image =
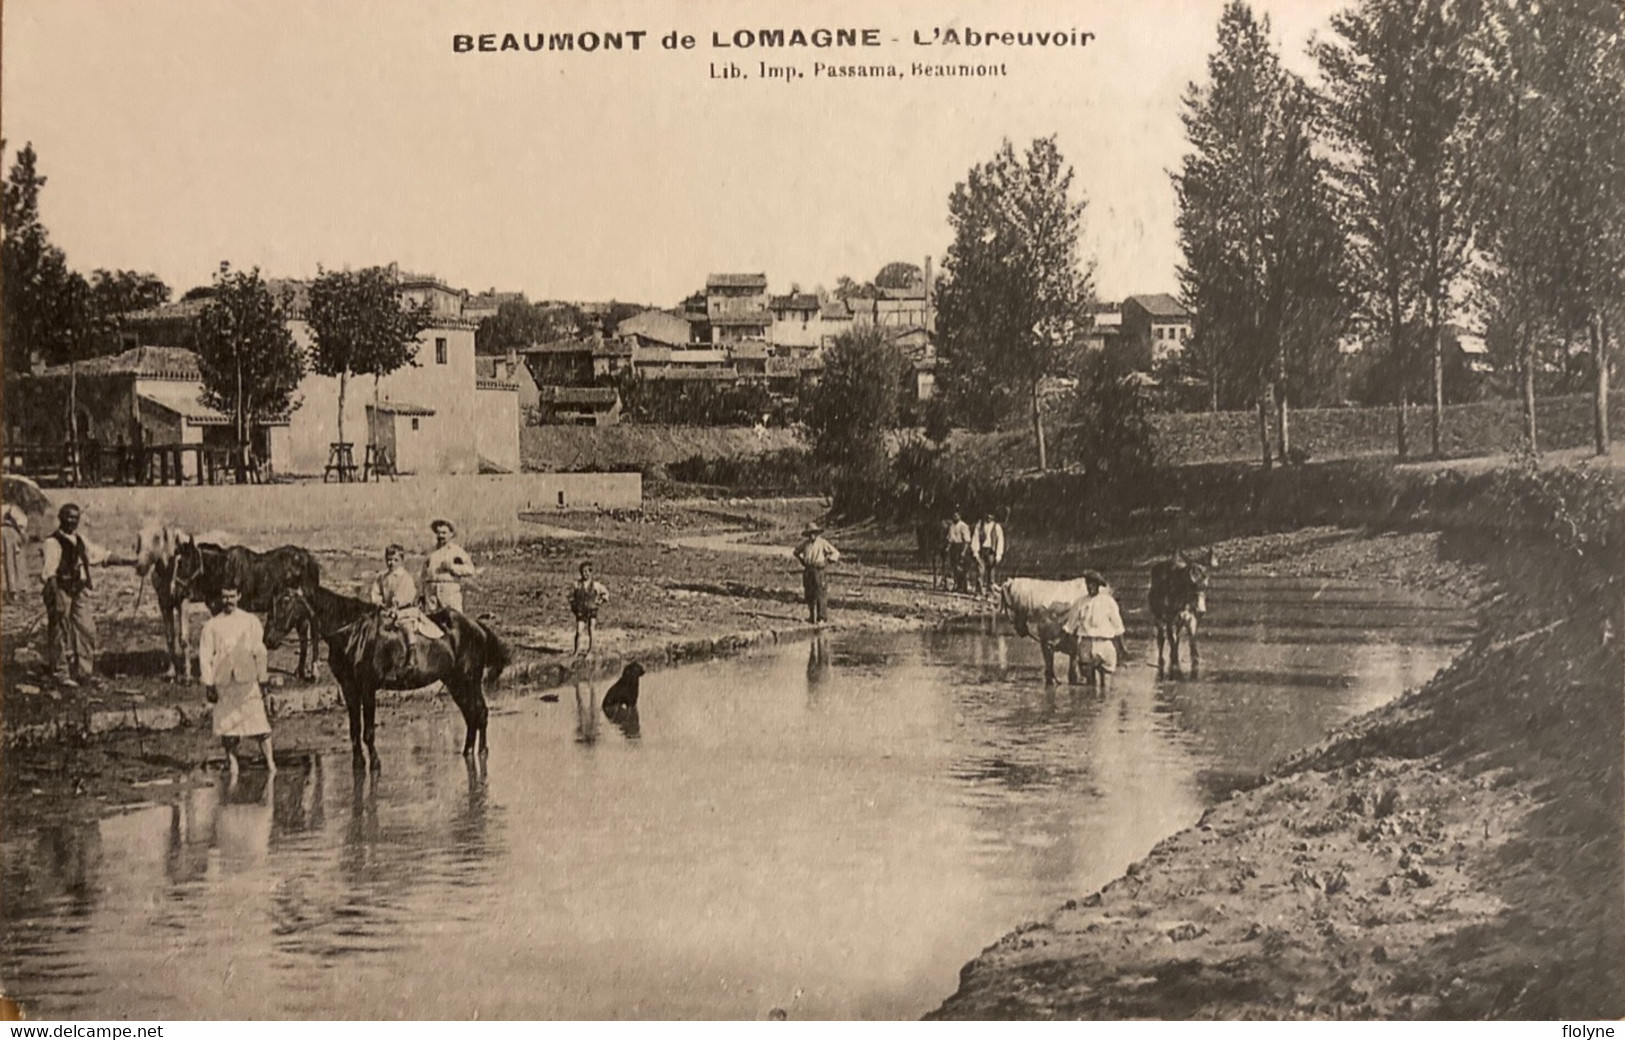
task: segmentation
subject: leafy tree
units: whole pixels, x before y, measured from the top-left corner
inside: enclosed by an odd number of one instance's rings
[[[344,405],[348,379],[353,375],[373,375],[376,379],[407,365],[415,365],[419,333],[432,322],[427,306],[405,307],[397,274],[387,267],[371,267],[356,271],[322,271],[310,286],[307,316],[314,341],[311,362],[317,374],[339,377],[337,438],[344,443]]]
[[[853,515],[875,505],[875,493],[883,486],[888,466],[886,435],[898,425],[899,375],[903,369],[901,353],[877,328],[865,327],[840,334],[826,353],[824,374],[807,403],[804,420],[812,438],[814,459],[837,472],[836,506]]]
[[[923,270],[917,265],[902,261],[895,261],[885,265],[876,275],[872,283],[876,288],[895,290],[906,290],[917,284],[923,284]]]
[[[1599,456],[1609,451],[1608,402],[1610,342],[1622,319],[1620,304],[1625,298],[1625,9],[1610,0],[1555,0],[1530,7],[1528,22],[1535,53],[1532,88],[1540,115],[1540,168],[1548,204],[1555,318],[1565,333],[1582,328],[1589,347],[1593,401],[1594,447]]]
[[[89,313],[79,289],[83,282],[69,270],[64,253],[50,242],[48,231],[40,221],[39,196],[48,179],[37,171],[37,156],[30,143],[17,153],[3,191],[4,244],[0,249],[0,285],[3,289],[3,331],[6,371],[20,373],[31,371],[35,358],[51,361],[71,361],[87,336],[76,321]]]
[[[129,312],[157,307],[169,302],[171,289],[155,274],[123,270],[96,269],[89,282],[94,308],[98,314],[110,318]]]
[[[844,275],[838,278],[834,292],[835,297],[843,301],[855,298],[866,299],[875,298],[877,294],[875,283],[871,282],[859,283]]]
[[[1277,398],[1277,433],[1283,458],[1288,452],[1287,400],[1291,397],[1314,399],[1336,360],[1335,344],[1347,311],[1342,289],[1342,239],[1323,162],[1312,151],[1313,99],[1301,79],[1284,69],[1270,44],[1268,19],[1257,20],[1245,0],[1231,0],[1220,17],[1217,48],[1208,59],[1208,82],[1188,87],[1182,118],[1192,149],[1172,178],[1182,207],[1177,221],[1186,262],[1179,272],[1183,289],[1200,320],[1190,359],[1181,358],[1169,377],[1200,374],[1208,383],[1210,406],[1244,407],[1261,387]]]
[[[510,350],[521,350],[547,339],[548,323],[537,307],[521,296],[521,300],[501,302],[497,314],[482,319],[476,331],[475,337],[476,353],[483,355],[504,355]]]
[[[1360,5],[1332,17],[1333,39],[1317,42],[1314,50],[1325,84],[1326,129],[1337,161],[1335,177],[1341,191],[1366,325],[1385,334],[1398,408],[1397,441],[1401,458],[1407,453],[1406,412],[1411,386],[1419,371],[1413,347],[1419,339],[1430,345],[1434,454],[1442,449],[1443,335],[1452,310],[1452,293],[1466,267],[1476,217],[1472,151],[1475,133],[1469,101],[1471,37],[1480,22],[1478,0],[1361,0]]]
[[[987,395],[1029,396],[1039,469],[1048,467],[1038,389],[1041,379],[1057,370],[1087,328],[1092,274],[1080,263],[1078,241],[1085,202],[1071,200],[1072,173],[1052,137],[1036,139],[1020,158],[1007,139],[992,160],[974,167],[949,197],[950,222],[956,237],[946,253],[938,303],[939,356],[946,362],[946,390],[956,411],[980,426],[990,416],[980,401]]]
[[[210,301],[200,315],[196,346],[204,389],[199,400],[204,404],[231,415],[238,448],[237,482],[246,482],[246,454],[253,425],[284,415],[300,406],[294,395],[305,372],[305,357],[288,329],[285,303],[274,298],[257,268],[247,272],[234,272],[224,263],[216,276]]]
[[[1077,386],[1070,403],[1072,426],[1068,432],[1072,447],[1086,474],[1109,494],[1136,484],[1146,484],[1157,466],[1149,393],[1140,374],[1115,362],[1103,352],[1088,355],[1079,366]]]

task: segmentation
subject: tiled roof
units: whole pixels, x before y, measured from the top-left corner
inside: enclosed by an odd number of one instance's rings
[[[820,305],[818,297],[814,294],[802,293],[794,293],[786,295],[769,297],[769,310],[794,310],[817,311]]]
[[[719,273],[708,275],[706,284],[707,288],[730,287],[759,288],[765,290],[767,283],[766,273]]]
[[[686,369],[669,368],[651,370],[642,374],[644,379],[663,381],[737,381],[739,375],[733,368],[708,368]]]
[[[608,407],[613,407],[618,400],[618,392],[612,387],[598,387],[578,388],[553,386],[541,388],[540,400],[554,404],[580,404]]]
[[[748,312],[741,314],[719,314],[710,318],[710,323],[715,326],[766,326],[772,324],[772,315],[768,312],[764,310]]]
[[[476,378],[475,383],[476,390],[502,391],[517,392],[522,388],[518,382],[504,379],[492,379]]]
[[[658,310],[647,310],[618,322],[616,333],[620,336],[639,336],[657,343],[679,346],[689,343],[691,339],[691,323],[685,317]]]
[[[670,364],[691,366],[702,365],[719,365],[726,364],[730,358],[727,350],[699,349],[679,349],[670,351]]]
[[[233,421],[232,417],[202,403],[200,399],[203,387],[199,382],[168,381],[143,385],[137,393],[138,398],[181,417],[191,426],[230,426]],[[286,415],[276,418],[259,420],[255,425],[264,426],[285,426],[290,423]]]
[[[181,348],[142,346],[127,350],[117,355],[94,358],[77,363],[77,377],[131,376],[146,380],[199,380],[201,375],[196,356],[192,351]],[[70,366],[65,364],[48,367],[37,374],[36,378],[67,378],[70,374]]]
[[[369,406],[380,412],[390,414],[412,416],[432,416],[436,414],[435,409],[423,405],[396,401],[384,400],[373,406]]]
[[[565,339],[533,345],[520,350],[519,354],[530,355],[563,354],[591,353],[595,351],[596,345],[590,340]]]
[[[1190,320],[1193,315],[1177,299],[1165,293],[1135,295],[1128,298],[1144,309],[1154,318]]]

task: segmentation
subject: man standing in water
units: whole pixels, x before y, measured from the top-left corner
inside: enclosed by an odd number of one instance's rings
[[[276,774],[269,722],[264,708],[262,684],[268,682],[268,662],[261,623],[254,614],[239,609],[240,593],[235,584],[227,584],[221,591],[222,612],[206,622],[200,637],[199,655],[200,673],[207,700],[214,705],[212,724],[214,733],[220,737],[227,759],[229,779],[235,780],[240,770],[236,751],[241,737],[257,738],[269,773]]]
[[[426,559],[423,571],[423,590],[424,610],[429,613],[447,608],[463,612],[461,579],[475,574],[476,570],[467,552],[454,541],[456,530],[448,520],[438,519],[431,526],[437,544]]]
[[[1064,631],[1076,639],[1075,660],[1084,672],[1086,685],[1095,685],[1097,678],[1103,694],[1116,667],[1121,638],[1125,631],[1118,604],[1106,586],[1103,576],[1097,571],[1090,570],[1083,573],[1087,594],[1076,601],[1063,627]]]
[[[794,558],[803,566],[804,596],[809,612],[809,623],[827,622],[828,600],[825,569],[828,565],[839,561],[841,555],[832,544],[822,537],[822,528],[816,524],[809,524],[803,532],[803,539],[793,551]]]

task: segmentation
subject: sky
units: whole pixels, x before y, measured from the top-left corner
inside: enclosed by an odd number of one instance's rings
[[[463,288],[523,291],[532,299],[629,300],[670,307],[716,272],[766,272],[773,293],[871,278],[887,261],[940,262],[951,236],[946,202],[954,186],[1009,139],[1018,147],[1054,134],[1087,204],[1083,245],[1100,299],[1177,289],[1176,202],[1168,175],[1185,151],[1179,101],[1188,83],[1203,79],[1223,0],[1012,2],[577,2],[306,0],[6,0],[0,58],[0,119],[8,169],[17,146],[32,141],[43,174],[42,219],[73,267],[151,270],[179,292],[207,281],[222,261],[280,278],[392,262]],[[612,51],[457,53],[455,35],[643,30],[641,50]],[[711,34],[762,29],[875,28],[882,45],[868,48],[714,48]],[[1288,65],[1307,72],[1306,43],[1343,4],[1326,0],[1262,1]],[[1004,77],[867,79],[815,77],[813,64],[1003,63]],[[917,46],[912,37],[948,28],[1095,33],[1087,46]],[[805,73],[789,82],[759,77],[762,60]],[[673,31],[696,38],[693,49],[665,50],[660,38]],[[732,62],[747,78],[712,78]]]

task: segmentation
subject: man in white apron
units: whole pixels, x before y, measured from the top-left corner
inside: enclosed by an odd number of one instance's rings
[[[223,611],[209,620],[202,630],[199,651],[200,675],[209,701],[213,704],[212,731],[221,738],[231,781],[236,779],[240,768],[236,751],[241,737],[257,738],[269,773],[276,774],[270,727],[263,701],[262,684],[268,682],[268,662],[261,623],[254,614],[239,609],[240,592],[233,584],[221,589]]]

